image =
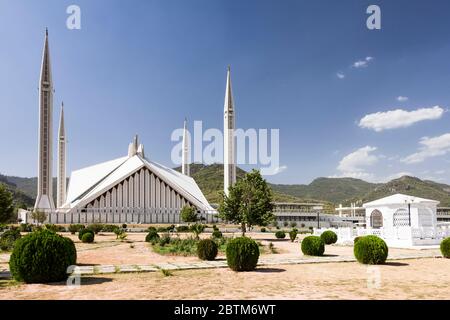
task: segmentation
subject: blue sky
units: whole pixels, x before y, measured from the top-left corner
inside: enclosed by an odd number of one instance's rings
[[[450,115],[447,111],[450,104],[450,19],[450,3],[444,0],[426,1],[299,1],[236,1],[182,0],[140,1],[72,1],[50,0],[40,1],[0,0],[0,35],[3,44],[0,51],[0,173],[35,177],[37,170],[38,84],[41,55],[45,26],[49,29],[54,85],[54,120],[56,134],[60,102],[64,101],[68,142],[68,171],[125,155],[133,135],[138,132],[149,159],[172,167],[170,155],[175,143],[170,141],[172,130],[181,127],[185,115],[191,121],[202,120],[204,128],[223,128],[223,105],[227,65],[231,63],[237,128],[279,128],[280,135],[280,173],[266,178],[275,183],[308,183],[318,176],[352,176],[374,181],[383,181],[403,173],[450,183]],[[81,30],[66,29],[66,7],[73,3],[81,7]],[[382,15],[382,30],[368,30],[366,8],[371,4],[380,5]]]

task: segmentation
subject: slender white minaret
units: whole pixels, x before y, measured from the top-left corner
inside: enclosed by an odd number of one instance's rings
[[[39,143],[38,176],[37,199],[36,197],[35,209],[49,211],[53,211],[55,207],[54,205],[52,189],[52,144],[53,124],[52,120],[53,104],[53,87],[51,69],[50,56],[48,40],[48,30],[46,30],[42,59],[41,68],[39,88]]]
[[[182,174],[189,176],[190,176],[189,154],[189,140],[187,128],[187,119],[184,120],[183,138],[182,147],[183,145],[182,156]]]
[[[57,188],[57,208],[61,208],[65,202],[66,198],[66,139],[64,121],[64,105],[62,102],[61,107],[58,135],[58,165]]]
[[[227,196],[229,187],[233,185],[236,181],[235,147],[234,135],[235,125],[234,102],[232,93],[231,74],[230,66],[228,66],[225,98],[224,109],[224,191]]]

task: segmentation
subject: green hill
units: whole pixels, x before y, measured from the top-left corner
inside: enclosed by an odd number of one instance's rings
[[[326,178],[322,177],[316,179],[308,185],[282,185],[278,184],[272,185],[273,190],[299,198],[304,198],[319,199],[337,204],[340,203],[344,203],[350,199],[355,198],[360,198],[377,187],[378,185],[367,182],[359,179],[349,178]]]
[[[220,199],[220,193],[223,189],[223,164],[217,164],[207,165],[199,164],[190,164],[190,175],[196,182],[209,202],[214,203],[218,203]],[[274,194],[274,201],[281,202],[300,202],[303,200],[291,195],[285,194],[275,191]],[[237,180],[243,178],[246,172],[238,167],[236,171]],[[174,169],[181,172],[181,166]]]
[[[35,199],[18,188],[17,185],[10,181],[8,177],[0,174],[0,184],[1,184],[5,185],[7,189],[11,192],[12,192],[13,196],[14,205],[18,207],[23,207],[21,206],[28,207],[33,206],[34,204]]]
[[[373,190],[360,199],[364,202],[370,201],[398,193],[441,201],[440,202],[439,206],[443,206],[447,207],[450,206],[450,185],[442,184],[430,181],[424,181],[414,177],[404,176],[400,178],[378,186]]]
[[[397,193],[433,199],[441,202],[440,206],[450,206],[450,185],[428,181],[424,181],[414,177],[405,176],[386,183],[370,183],[359,179],[347,178],[317,178],[308,185],[300,184],[295,185],[275,184],[270,184],[274,192],[274,201],[279,202],[323,202],[336,205],[341,204],[348,205],[352,202],[360,203],[370,201]],[[223,189],[223,164],[208,165],[198,164],[191,164],[190,168],[191,174],[210,203],[219,203],[220,193]],[[0,175],[0,183],[5,183],[13,193],[16,203],[24,203],[32,207],[36,194],[37,178],[25,178],[4,176]],[[241,179],[245,174],[244,170],[237,168],[237,178]],[[54,190],[56,190],[56,178],[53,179]],[[180,166],[174,170],[181,171]]]

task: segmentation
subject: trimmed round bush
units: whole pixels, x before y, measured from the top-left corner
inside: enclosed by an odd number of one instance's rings
[[[68,279],[67,268],[72,265],[75,265],[77,256],[75,246],[72,240],[64,237],[48,230],[42,230],[33,232],[17,240],[10,258],[9,264],[11,273],[14,279],[18,281],[23,281],[27,283],[45,283],[62,281]]]
[[[245,237],[239,237],[229,241],[226,248],[226,253],[227,263],[230,268],[235,271],[251,271],[255,269],[260,255],[258,244],[253,240],[249,238]]]
[[[157,241],[161,238],[160,237],[156,231],[157,230],[151,230],[146,236],[145,241],[148,242]]]
[[[223,237],[223,236],[222,232],[218,230],[214,230],[212,234],[212,237],[218,239]]]
[[[21,236],[19,229],[15,228],[16,229],[11,229],[4,232],[0,237],[0,249],[4,251],[9,251],[13,249],[15,243]]]
[[[88,233],[84,233],[81,240],[84,243],[93,243],[94,241],[94,233],[86,232]]]
[[[266,228],[264,227],[263,227],[259,230],[264,233],[265,231],[266,233]]]
[[[354,238],[354,243],[355,245],[357,241],[359,241],[362,237],[363,236],[358,236]]]
[[[330,230],[326,230],[328,231],[323,232],[320,237],[321,237],[325,244],[328,245],[333,244],[337,242],[337,237],[336,233]]]
[[[384,240],[376,236],[372,235],[368,235],[360,238],[354,245],[354,253],[355,257],[360,263],[365,264],[372,264],[370,265],[378,264],[382,264],[386,261],[388,254],[388,248]]]
[[[206,260],[210,261],[214,260],[217,255],[218,251],[218,247],[216,243],[213,240],[209,239],[203,239],[205,240],[200,240],[197,245],[197,253],[198,257],[202,260]]]
[[[286,235],[284,231],[278,231],[275,233],[275,237],[278,239],[283,239],[287,236]]]
[[[443,239],[440,245],[440,249],[442,254],[445,258],[450,258],[450,237]]]
[[[94,235],[94,231],[91,231],[93,230],[86,228],[82,228],[84,229],[80,229],[78,233],[78,237],[80,241],[81,241],[84,234],[88,233],[92,233],[92,235]]]
[[[306,236],[301,243],[301,250],[305,255],[314,256],[322,256],[325,250],[325,244],[321,237],[315,236]]]

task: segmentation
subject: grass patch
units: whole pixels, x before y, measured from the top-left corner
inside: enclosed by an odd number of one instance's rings
[[[0,288],[4,288],[18,286],[22,283],[12,279],[0,279]]]
[[[164,239],[162,238],[158,241],[151,243],[154,252],[163,255],[190,256],[197,256],[197,245],[199,241],[194,238],[181,239],[179,238],[171,238],[165,237]],[[227,242],[231,239],[227,238],[221,238],[213,240],[217,243],[219,252],[225,253],[227,244]],[[257,241],[261,254],[265,252],[266,250],[265,246],[259,241]]]
[[[170,276],[173,276],[173,273],[169,270],[164,269],[160,269],[162,274],[164,274],[162,275],[166,277]]]

